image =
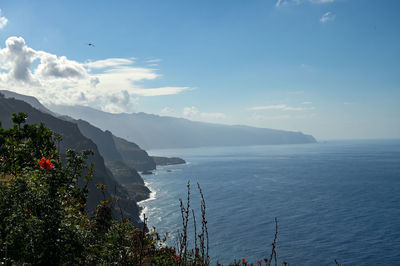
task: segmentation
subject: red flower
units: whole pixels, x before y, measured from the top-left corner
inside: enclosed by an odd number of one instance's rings
[[[49,170],[53,168],[53,164],[51,163],[49,159],[47,159],[44,157],[38,162],[40,166],[40,167],[44,169]]]
[[[262,264],[262,260],[257,260],[257,262],[260,266]]]
[[[181,258],[180,257],[180,255],[176,254],[173,256],[177,259]]]
[[[243,257],[242,262],[244,265],[247,265],[246,259],[244,258]]]
[[[287,265],[287,262],[286,261],[282,262],[285,264],[283,265]]]

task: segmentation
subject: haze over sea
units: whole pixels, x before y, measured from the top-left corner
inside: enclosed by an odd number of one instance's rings
[[[286,260],[293,265],[334,265],[334,258],[344,265],[400,265],[400,140],[371,140],[369,141],[331,141],[324,143],[296,145],[205,148],[170,150],[154,150],[149,153],[155,155],[180,156],[189,162],[185,165],[160,167],[154,175],[144,176],[145,181],[153,192],[154,198],[140,203],[149,219],[149,225],[156,227],[159,232],[169,231],[173,236],[181,226],[179,198],[186,199],[186,182],[191,181],[192,203],[196,210],[197,220],[201,218],[199,209],[200,205],[196,182],[200,183],[206,198],[208,227],[210,238],[210,254],[213,262],[218,261],[225,264],[244,257],[252,263],[269,255],[274,234],[274,217],[278,218],[279,228],[277,253],[280,261]]]

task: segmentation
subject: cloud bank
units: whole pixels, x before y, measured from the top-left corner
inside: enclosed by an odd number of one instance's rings
[[[306,108],[300,107],[292,107],[285,104],[279,104],[277,105],[257,106],[249,108],[249,110],[255,111],[266,110],[273,110],[290,111],[302,111],[306,110]]]
[[[137,98],[141,96],[157,96],[178,94],[191,88],[187,87],[170,86],[151,88],[146,88],[141,85],[143,81],[156,79],[160,76],[153,68],[134,66],[134,58],[110,58],[102,60],[83,62],[71,60],[64,56],[59,56],[30,48],[22,37],[9,37],[6,41],[6,46],[0,50],[0,88],[36,97],[45,104],[84,105],[110,112],[132,112]]]

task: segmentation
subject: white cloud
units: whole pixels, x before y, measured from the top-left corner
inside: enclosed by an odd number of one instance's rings
[[[307,102],[302,102],[302,104],[307,105],[313,104],[311,103],[313,102],[305,101]]]
[[[249,108],[249,110],[255,111],[266,110],[273,110],[290,111],[302,111],[307,109],[300,107],[292,107],[285,104],[278,104],[280,105],[276,105],[258,106]]]
[[[330,12],[326,12],[320,19],[320,20],[321,23],[325,23],[331,21],[333,21],[335,19],[335,15]]]
[[[186,90],[190,89],[190,87],[163,87],[159,88],[145,88],[147,89],[140,88],[136,88],[132,89],[132,93],[142,96],[156,96],[171,95],[178,94]]]
[[[274,5],[277,7],[279,7],[287,5],[299,5],[304,3],[321,4],[332,3],[336,0],[277,0],[276,4]]]
[[[163,60],[159,59],[148,59],[147,61],[146,59],[146,64],[147,62],[148,66],[153,67],[155,67],[159,65],[159,63]]]
[[[6,17],[2,16],[2,11],[0,8],[0,30],[4,28],[7,24],[8,23],[8,19]]]
[[[116,113],[118,113],[125,112],[127,106],[131,106],[130,111],[132,111],[132,109],[136,100],[135,98],[131,97],[127,90],[122,90],[122,91],[108,95],[107,97],[108,101],[104,107],[103,110],[107,112]]]
[[[163,107],[165,108],[161,109],[160,113],[163,114],[169,114],[175,111],[173,108],[167,107]]]
[[[2,73],[2,81],[7,82],[14,80],[18,82],[33,84],[38,82],[34,78],[32,73],[30,67],[33,61],[38,58],[37,52],[34,50],[26,46],[24,39],[20,37],[11,37],[6,40],[6,48],[0,49],[0,68],[9,72]]]
[[[93,77],[90,79],[90,83],[92,87],[96,87],[97,85],[97,83],[98,85],[100,81],[98,77]]]
[[[336,0],[309,0],[309,2],[314,3],[320,4],[327,3],[332,3]]]
[[[314,113],[310,114],[298,115],[290,115],[284,114],[286,115],[281,115],[267,116],[259,114],[254,114],[250,117],[254,120],[260,121],[265,120],[278,120],[297,119],[308,119],[318,116]]]
[[[184,116],[188,117],[192,117],[197,115],[198,113],[199,115],[199,111],[196,107],[192,106],[190,107],[184,107],[183,114]]]
[[[284,0],[278,0],[275,5],[277,7],[281,6],[281,4],[285,2]]]
[[[223,113],[214,113],[200,112],[199,109],[193,106],[189,107],[185,107],[183,110],[183,115],[190,118],[197,117],[214,120],[217,119],[225,119],[227,116]]]
[[[111,67],[116,67],[130,65],[134,63],[134,60],[132,59],[120,58],[108,58],[108,59],[93,61],[89,61],[83,65],[91,69],[101,69]]]
[[[252,117],[253,120],[259,120],[257,121],[268,120],[280,120],[293,118],[289,115],[281,115],[271,116],[267,116],[259,114],[253,114]]]
[[[29,95],[36,97],[45,104],[84,105],[110,112],[132,112],[138,96],[156,96],[177,94],[191,88],[183,87],[169,86],[153,88],[146,88],[142,86],[143,81],[157,79],[160,75],[153,69],[133,66],[134,58],[111,58],[83,63],[71,60],[64,56],[59,56],[42,51],[38,51],[28,47],[23,37],[9,37],[6,41],[6,47],[0,50],[0,89],[12,90],[18,93]]]
[[[118,67],[114,68],[104,69],[102,73],[96,75],[98,76],[108,80],[112,82],[118,82],[118,80],[123,80],[129,83],[132,82],[146,80],[153,80],[159,77],[159,75],[155,73],[153,69],[138,67],[124,66],[126,67]]]
[[[64,56],[58,57],[55,55],[43,52],[36,52],[40,59],[40,63],[35,70],[35,74],[39,75],[44,78],[83,78],[87,76],[86,69],[79,63],[75,61],[69,60]]]
[[[159,63],[163,60],[159,59],[150,59],[145,62],[152,64],[151,63],[157,64],[155,63]]]

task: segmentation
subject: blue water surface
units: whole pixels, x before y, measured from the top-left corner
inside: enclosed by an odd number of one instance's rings
[[[191,181],[192,205],[196,212],[197,221],[201,219],[199,194],[195,183],[200,183],[206,200],[208,226],[210,242],[210,255],[214,265],[217,261],[227,264],[244,257],[256,265],[257,260],[269,256],[275,230],[274,217],[278,217],[278,243],[277,252],[279,262],[287,261],[292,265],[335,265],[334,258],[344,265],[400,265],[400,140],[369,141],[335,141],[323,143],[299,145],[206,148],[149,151],[153,155],[178,156],[184,158],[189,164],[182,165],[159,167],[155,174],[143,177],[153,193],[154,198],[140,203],[149,219],[150,226],[155,226],[159,232],[169,232],[172,236],[169,243],[174,243],[177,230],[181,228],[181,217],[178,198],[186,198],[186,183]]]

